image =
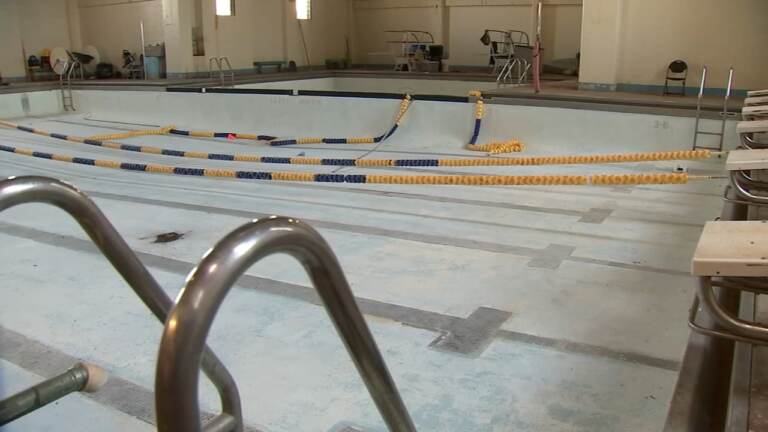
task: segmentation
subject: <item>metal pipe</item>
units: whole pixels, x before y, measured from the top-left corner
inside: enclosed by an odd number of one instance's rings
[[[198,376],[201,350],[219,307],[230,289],[244,272],[261,259],[276,253],[286,253],[300,262],[316,287],[323,303],[390,431],[395,432],[415,432],[415,428],[374,340],[358,307],[342,270],[330,247],[314,229],[298,220],[273,216],[265,220],[253,221],[238,228],[226,236],[207,252],[196,268],[190,273],[174,307],[169,315],[161,341],[156,376],[156,408],[159,432],[199,432]]]
[[[719,148],[722,149],[723,148],[724,140],[725,130],[727,119],[729,115],[728,108],[728,103],[732,90],[734,70],[732,66],[729,70],[729,74],[726,93],[724,98],[721,128],[720,137],[720,143]]]
[[[740,136],[743,147],[749,150],[756,149],[764,149],[768,147],[768,143],[764,142],[758,142],[751,133],[741,133]]]
[[[32,412],[69,394],[83,390],[88,382],[89,376],[87,367],[82,364],[77,364],[65,372],[42,382],[0,401],[0,427],[14,420]]]
[[[697,105],[694,136],[693,149],[695,150],[697,147],[697,143],[699,131],[700,118],[701,114],[701,105],[705,87],[707,74],[707,68],[705,65],[702,69],[702,73],[698,95],[697,101]]]
[[[38,176],[10,177],[0,182],[0,212],[17,205],[34,202],[50,204],[63,210],[76,220],[103,254],[159,321],[164,323],[173,303],[108,220],[94,203],[88,197],[73,186],[55,179]],[[206,347],[202,359],[203,370],[218,390],[224,412],[237,419],[242,431],[242,418],[239,394],[234,380],[229,372],[211,350]]]
[[[764,196],[759,196],[754,194],[745,188],[738,176],[739,171],[731,171],[730,174],[731,183],[737,195],[746,200],[752,202],[759,204],[768,204],[768,197]]]
[[[141,43],[142,57],[143,79],[146,80],[148,79],[147,69],[146,54],[145,36],[144,32],[144,28],[143,19],[140,22],[140,35]]]
[[[717,324],[730,331],[738,336],[754,339],[763,342],[768,341],[768,328],[763,326],[741,320],[733,316],[720,305],[715,296],[711,282],[711,278],[707,277],[698,277],[698,295],[702,304],[707,310]]]

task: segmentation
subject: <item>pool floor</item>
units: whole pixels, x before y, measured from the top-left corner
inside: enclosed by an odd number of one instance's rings
[[[319,230],[335,251],[419,431],[437,432],[500,431],[661,431],[688,334],[686,318],[695,282],[688,274],[689,260],[703,224],[720,213],[722,180],[681,185],[604,187],[457,187],[250,182],[227,179],[150,175],[2,154],[0,176],[47,175],[70,182],[91,196],[173,299],[188,273],[217,239],[251,219],[276,214],[300,218]],[[0,215],[1,302],[0,307],[0,396],[5,396],[80,359],[104,366],[113,378],[103,393],[70,397],[6,427],[4,431],[53,430],[64,421],[72,431],[153,431],[153,392],[156,355],[162,329],[73,221],[54,207],[34,204],[13,208]],[[386,429],[300,265],[287,256],[271,256],[250,269],[226,299],[208,340],[238,381],[248,430],[278,432],[382,431]],[[416,154],[400,146],[354,149],[319,145],[266,150],[258,145],[201,138],[165,136],[126,139],[130,142],[189,150],[339,157],[444,157],[445,148],[420,148]],[[2,128],[0,142],[41,151],[95,158],[211,168],[232,167],[232,162],[183,159],[85,146]],[[139,125],[90,120],[81,114],[17,119],[27,126],[83,136],[143,128]],[[406,168],[375,169],[258,166],[262,169],[335,172],[405,173]],[[600,172],[638,172],[675,165],[660,163],[600,167]],[[219,408],[211,385],[201,386],[202,408],[213,413]],[[686,163],[691,172],[712,173],[720,169],[720,161]],[[184,237],[171,243],[154,243],[157,234],[179,232]],[[486,172],[479,168],[453,169],[460,173]],[[256,169],[254,164],[234,163],[241,169]],[[584,171],[578,167],[562,167],[567,172]]]

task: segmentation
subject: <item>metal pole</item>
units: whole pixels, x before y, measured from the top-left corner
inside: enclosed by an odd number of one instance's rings
[[[535,92],[537,93],[541,92],[541,83],[540,79],[541,69],[541,59],[540,55],[541,43],[541,25],[542,5],[541,1],[538,1],[536,7],[536,37],[534,45],[533,60],[533,84]]]
[[[730,67],[726,93],[724,98],[724,102],[722,116],[722,120],[720,138],[720,149],[722,152],[724,142],[724,138],[726,123],[729,114],[728,109],[728,104],[729,100],[732,90],[734,70],[733,67]]]
[[[140,23],[141,48],[142,54],[142,58],[143,76],[144,80],[148,80],[147,68],[146,55],[145,38],[143,20],[141,20]]]
[[[751,322],[744,321],[734,316],[718,302],[717,297],[712,288],[711,277],[698,277],[698,295],[703,307],[707,310],[714,320],[716,324],[737,335],[757,340],[764,343],[768,341],[768,328],[764,326]]]
[[[10,177],[0,182],[0,212],[17,205],[34,202],[53,205],[63,210],[76,220],[103,254],[159,321],[164,323],[173,302],[147,270],[109,221],[92,201],[75,187],[55,179],[37,176]],[[239,394],[234,380],[229,372],[211,350],[206,347],[202,359],[203,370],[218,390],[224,412],[236,419],[242,428],[242,418]]]
[[[77,364],[65,372],[0,401],[0,427],[14,420],[32,412],[69,394],[83,390],[88,382],[89,377],[87,367],[82,364]]]
[[[705,65],[702,70],[702,74],[698,96],[697,103],[697,107],[695,123],[694,139],[692,148],[695,150],[697,147],[697,141],[699,133],[699,128],[701,112],[701,107],[702,99],[705,87],[706,80],[707,74],[707,68]]]
[[[290,254],[301,263],[317,289],[323,303],[390,431],[395,432],[415,432],[415,428],[376,344],[356,303],[344,274],[330,247],[314,229],[298,220],[274,217],[248,223],[231,232],[208,251],[202,260],[190,273],[174,307],[168,317],[161,341],[158,357],[155,387],[158,430],[162,432],[201,432],[198,392],[198,380],[201,352],[218,309],[229,291],[242,274],[261,259],[276,253]]]

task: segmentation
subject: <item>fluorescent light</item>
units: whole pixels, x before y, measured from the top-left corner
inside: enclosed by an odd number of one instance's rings
[[[215,4],[216,6],[216,16],[230,16],[234,15],[234,0],[216,0]]]
[[[311,0],[295,0],[296,14],[296,18],[300,20],[306,20],[311,19]]]

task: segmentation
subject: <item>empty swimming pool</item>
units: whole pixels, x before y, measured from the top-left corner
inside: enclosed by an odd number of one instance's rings
[[[703,223],[720,213],[723,180],[667,185],[587,186],[449,186],[338,183],[152,174],[2,152],[0,156],[0,176],[45,175],[69,181],[91,196],[173,299],[199,258],[222,236],[251,219],[277,214],[301,219],[318,229],[335,251],[419,431],[661,431],[687,337],[686,317],[695,286],[687,267]],[[13,355],[2,349],[3,397],[77,358],[104,366],[126,398],[107,392],[89,398],[78,396],[7,426],[9,431],[35,430],[64,421],[79,431],[153,430],[152,396],[157,348],[162,329],[88,241],[81,229],[54,208],[29,204],[0,214],[2,273],[0,316],[4,342],[28,347]],[[237,134],[260,134],[278,137],[369,137],[388,132],[401,104],[398,99],[277,95],[76,90],[77,113],[60,113],[57,91],[0,95],[0,117],[28,127],[84,138],[171,126],[179,130],[226,131],[225,136],[151,135],[118,139],[128,146],[151,146],[162,150],[282,158],[430,160],[481,159],[488,155],[466,150],[475,117],[474,103],[414,99],[395,133],[381,142],[342,145],[323,143],[270,146],[261,141],[238,139]],[[249,270],[223,304],[208,341],[237,379],[249,431],[382,431],[386,428],[299,264],[285,256],[270,256]],[[687,150],[692,136],[693,118],[495,104],[486,104],[480,142],[516,139],[526,144],[521,157]],[[220,158],[185,158],[163,151],[151,153],[83,144],[0,127],[0,144],[39,153],[143,165],[183,166],[199,170],[248,170],[355,175],[578,175],[670,172],[680,164],[696,175],[711,175],[720,171],[719,160],[637,162],[625,164],[538,166],[410,166],[286,165]],[[200,395],[204,411],[218,412],[218,401],[206,380]],[[379,90],[361,82],[344,89],[406,93],[383,84]],[[157,242],[158,234],[178,233],[176,241]]]

